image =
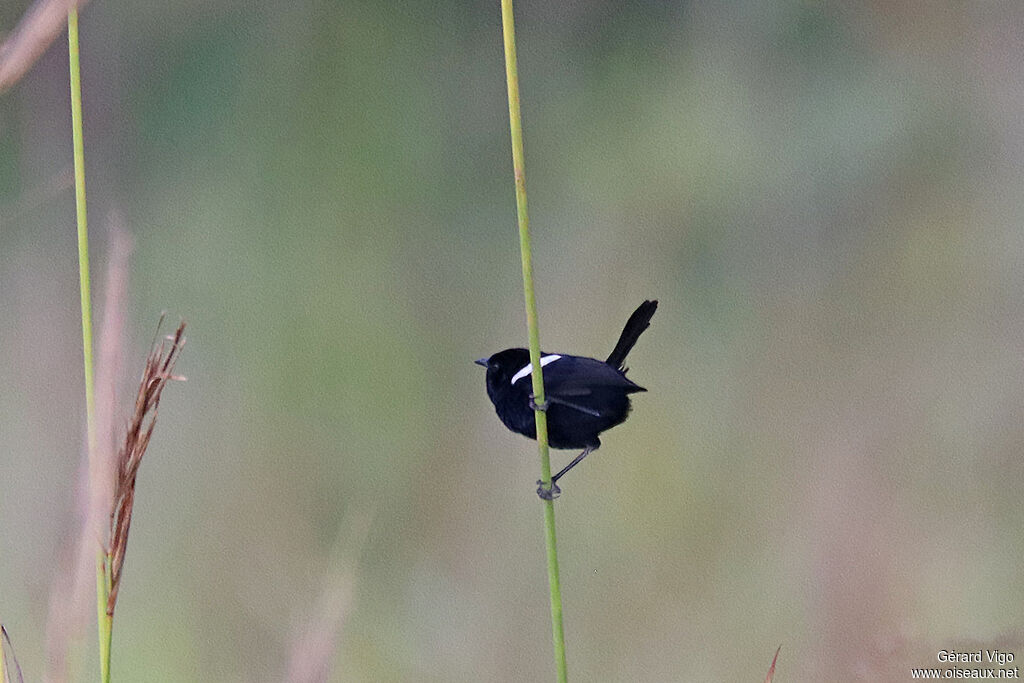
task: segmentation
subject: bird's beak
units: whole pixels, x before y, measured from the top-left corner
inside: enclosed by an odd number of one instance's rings
[[[486,358],[482,358],[474,361],[474,363],[484,367],[487,367],[488,363],[488,359]]]

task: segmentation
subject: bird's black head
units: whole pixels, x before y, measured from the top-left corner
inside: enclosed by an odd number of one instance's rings
[[[487,369],[486,378],[488,393],[492,398],[499,387],[511,386],[511,381],[514,375],[525,367],[530,361],[529,350],[521,348],[513,348],[499,352],[485,359],[481,359],[474,361]]]

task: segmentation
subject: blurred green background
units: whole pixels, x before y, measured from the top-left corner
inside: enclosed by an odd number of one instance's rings
[[[658,315],[630,358],[631,377],[645,387],[628,422],[603,436],[604,447],[569,477],[557,508],[570,675],[580,681],[761,681],[781,643],[777,680],[908,680],[908,666],[934,666],[939,649],[1001,648],[1023,658],[1024,461],[1024,191],[1024,7],[1018,3],[666,2],[521,2],[516,9],[541,336],[545,350],[607,355],[627,316],[644,297],[661,299]],[[546,681],[553,671],[536,447],[498,422],[473,359],[525,341],[498,2],[90,3],[81,20],[88,193],[97,308],[115,222],[133,236],[121,405],[126,409],[160,310],[187,320],[189,343],[177,368],[189,381],[168,387],[153,442],[144,464],[114,633],[115,681],[280,681],[324,602],[325,577],[337,571],[344,596],[332,681]],[[0,612],[29,680],[60,680],[53,648],[61,622],[79,623],[68,666],[73,679],[94,679],[93,603],[53,597],[78,536],[76,492],[84,429],[66,50],[62,36],[0,104]],[[1,29],[10,30],[29,3],[19,0],[0,7]]]

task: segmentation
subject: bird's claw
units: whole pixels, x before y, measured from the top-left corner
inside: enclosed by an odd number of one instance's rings
[[[555,499],[560,496],[561,490],[553,481],[549,489],[542,480],[538,480],[537,495],[543,500],[553,501]]]
[[[528,404],[531,409],[535,411],[546,412],[550,404],[546,400],[540,403],[535,403],[535,398],[532,393],[529,398],[529,402]]]

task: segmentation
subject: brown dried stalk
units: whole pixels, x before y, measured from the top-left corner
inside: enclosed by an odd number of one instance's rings
[[[185,342],[183,321],[173,335],[153,346],[147,358],[134,409],[123,444],[117,456],[113,504],[110,520],[110,547],[108,556],[110,565],[110,587],[107,606],[107,614],[112,617],[116,603],[125,555],[133,508],[136,477],[155,425],[158,406],[163,389],[167,382],[174,380],[183,381],[184,377],[173,375],[172,370]]]
[[[339,531],[331,561],[325,576],[325,584],[314,614],[297,634],[292,644],[290,660],[285,678],[285,683],[314,683],[328,680],[339,645],[339,640],[355,599],[359,558],[368,536],[374,512],[358,509],[354,514],[345,514],[343,528]]]
[[[37,0],[26,12],[14,30],[6,38],[0,46],[0,93],[15,83],[26,73],[62,30],[67,21],[69,10],[85,4],[84,0]]]
[[[781,649],[781,644],[777,649],[766,677],[765,683],[772,683],[774,677],[777,660]]]
[[[101,546],[105,560],[114,482],[114,463],[119,435],[115,427],[116,387],[120,372],[126,312],[125,308],[130,268],[131,238],[118,211],[113,211],[107,221],[108,247],[103,314],[98,339],[96,373],[96,407],[97,457],[90,464],[83,453],[74,488],[73,523],[79,527],[71,542],[62,545],[55,558],[55,570],[50,589],[48,613],[45,630],[43,683],[66,683],[72,679],[69,664],[71,643],[82,636],[90,617],[89,602],[95,600],[97,551]],[[106,610],[106,598],[104,594],[102,608]]]

